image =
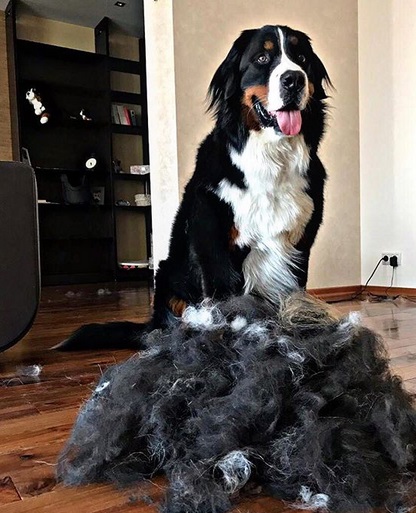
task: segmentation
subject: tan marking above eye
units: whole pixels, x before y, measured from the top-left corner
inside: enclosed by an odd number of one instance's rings
[[[290,36],[289,39],[290,43],[294,44],[292,45],[297,45],[299,42],[298,38],[295,36]]]
[[[274,47],[274,43],[272,41],[268,40],[267,39],[264,43],[264,49],[268,50],[272,50]]]

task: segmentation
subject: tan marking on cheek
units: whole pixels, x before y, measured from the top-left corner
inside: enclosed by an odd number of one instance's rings
[[[252,86],[248,88],[244,91],[243,100],[243,104],[251,108],[253,105],[252,101],[252,97],[255,96],[259,99],[264,103],[267,102],[269,90],[267,85],[255,85],[257,86]]]
[[[233,225],[230,230],[229,237],[229,248],[232,249],[234,248],[236,244],[236,240],[239,236],[239,232],[235,225]]]
[[[312,96],[313,96],[313,95],[315,91],[314,85],[310,80],[308,84],[309,95]]]
[[[242,107],[242,119],[248,129],[251,130],[260,131],[261,129],[257,116],[253,108],[249,108],[248,106],[243,104]]]
[[[274,48],[274,43],[272,41],[268,40],[267,39],[264,43],[264,49],[269,50],[273,50]]]
[[[186,302],[185,301],[175,297],[172,297],[169,301],[168,305],[171,310],[175,316],[181,317],[183,313],[187,306]]]
[[[242,118],[246,125],[249,130],[261,131],[261,127],[256,113],[253,107],[252,97],[255,96],[259,99],[265,104],[268,98],[268,86],[262,85],[258,85],[256,86],[252,86],[245,90],[242,100]]]

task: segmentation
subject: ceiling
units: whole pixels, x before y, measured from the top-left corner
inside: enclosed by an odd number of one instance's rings
[[[143,0],[122,0],[127,4],[123,7],[114,6],[117,0],[18,0],[18,8],[23,9],[32,15],[78,25],[89,27],[95,27],[101,20],[104,16],[110,18],[117,28],[121,29],[136,37],[143,36]],[[0,0],[0,10],[4,10],[9,0]]]

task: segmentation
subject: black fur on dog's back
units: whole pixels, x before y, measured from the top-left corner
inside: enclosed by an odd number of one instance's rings
[[[202,143],[197,154],[195,172],[187,185],[173,225],[167,259],[161,262],[155,278],[155,293],[152,320],[146,325],[135,325],[131,323],[112,323],[103,327],[83,327],[56,348],[65,350],[124,345],[137,347],[142,331],[167,327],[174,318],[181,316],[186,306],[198,303],[207,297],[220,300],[249,291],[262,295],[262,291],[248,290],[244,267],[247,263],[247,257],[254,248],[263,243],[261,239],[252,243],[243,243],[245,234],[240,231],[234,205],[219,195],[219,187],[224,183],[233,190],[244,194],[250,189],[245,172],[236,165],[234,155],[244,155],[244,150],[253,137],[261,137],[267,130],[278,138],[280,129],[274,118],[266,120],[269,124],[256,115],[256,104],[262,101],[253,92],[267,90],[272,71],[255,63],[256,45],[261,48],[271,45],[272,50],[267,50],[270,60],[277,66],[283,59],[283,51],[287,54],[304,76],[309,88],[308,104],[301,112],[302,125],[301,134],[308,152],[308,162],[306,171],[299,171],[306,184],[302,194],[313,205],[305,226],[299,228],[301,235],[287,246],[287,255],[283,255],[281,269],[294,277],[290,282],[275,276],[276,283],[281,284],[272,294],[287,293],[293,288],[306,286],[310,251],[322,220],[326,172],[316,153],[324,131],[326,94],[323,86],[330,81],[324,66],[312,49],[308,36],[287,27],[267,26],[260,29],[244,31],[235,42],[227,56],[214,75],[209,88],[209,109],[214,115],[215,125],[212,131]],[[273,191],[279,201],[279,192],[272,183]],[[259,171],[259,181],[264,180]],[[294,108],[291,102],[287,109]],[[302,63],[298,56],[301,51]],[[296,139],[287,137],[289,142]],[[280,172],[286,172],[284,166]]]

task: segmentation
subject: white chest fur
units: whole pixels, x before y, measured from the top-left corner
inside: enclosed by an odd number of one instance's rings
[[[251,132],[246,145],[240,154],[232,148],[230,155],[233,163],[243,172],[247,188],[243,189],[231,184],[226,178],[221,181],[216,191],[219,197],[231,205],[234,213],[234,221],[239,234],[236,243],[241,246],[247,245],[252,249],[244,262],[245,292],[255,291],[273,301],[278,299],[280,293],[296,288],[296,281],[293,275],[293,261],[297,258],[294,246],[300,239],[313,211],[313,203],[306,191],[308,185],[306,175],[309,163],[309,152],[302,135],[289,138],[276,134],[271,127],[257,132]]]

